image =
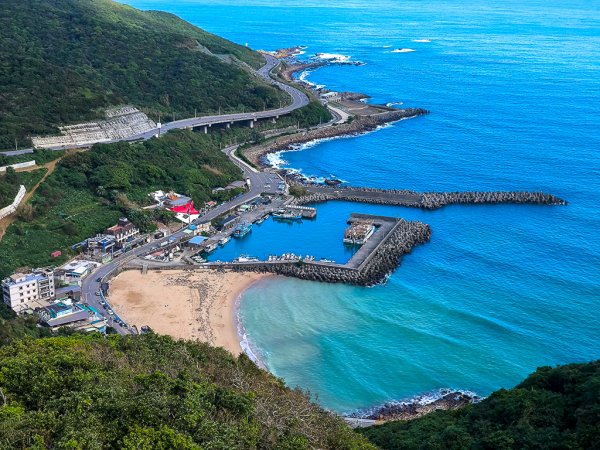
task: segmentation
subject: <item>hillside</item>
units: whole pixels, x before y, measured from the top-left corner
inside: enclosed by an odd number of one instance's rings
[[[164,120],[193,116],[196,109],[199,114],[219,111],[254,110],[279,106],[280,99],[288,100],[280,91],[257,80],[245,67],[259,67],[265,62],[259,54],[206,32],[170,14],[152,11],[145,12],[108,0],[3,0],[0,11],[0,149],[13,147],[15,137],[23,146],[28,136],[57,132],[56,125],[79,122],[101,117],[104,107],[131,103],[157,119],[160,112]]]
[[[10,226],[0,242],[0,278],[8,276],[20,266],[36,267],[59,264],[73,255],[72,245],[98,233],[115,223],[124,214],[145,232],[154,229],[152,221],[163,219],[164,210],[143,210],[138,207],[151,203],[148,193],[157,190],[172,190],[192,196],[198,206],[202,206],[209,198],[218,198],[211,194],[212,188],[225,185],[242,178],[241,172],[219,149],[225,140],[242,133],[249,134],[250,128],[207,134],[179,131],[167,133],[160,138],[133,144],[123,143],[96,145],[92,151],[66,155],[34,195],[28,215],[18,214],[16,222]],[[18,187],[18,183],[27,181],[25,176],[36,172],[0,176],[0,195],[5,190],[7,199]],[[64,255],[54,260],[49,254],[58,248]],[[235,190],[221,195],[234,195]],[[6,182],[14,179],[12,185]]]
[[[309,401],[303,392],[287,389],[282,381],[259,369],[244,356],[236,359],[224,350],[189,342],[176,342],[169,338],[150,334],[137,337],[68,336],[17,341],[0,348],[0,448],[161,449],[197,450],[204,449],[278,449],[282,450],[323,449],[376,449],[363,438],[349,429],[342,421]]]
[[[592,449],[600,449],[600,360],[591,363],[540,368],[513,389],[496,391],[482,402],[454,411],[439,411],[411,421],[393,422],[362,430],[363,435],[385,450],[414,449]]]

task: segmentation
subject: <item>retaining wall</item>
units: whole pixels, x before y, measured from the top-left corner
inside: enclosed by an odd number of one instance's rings
[[[0,209],[0,220],[16,212],[17,209],[20,204],[25,196],[26,192],[25,186],[21,185],[18,192],[13,201],[12,204]]]

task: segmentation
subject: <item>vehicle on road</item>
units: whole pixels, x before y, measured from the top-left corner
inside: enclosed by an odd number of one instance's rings
[[[99,278],[96,278],[96,282],[99,282],[97,283],[101,282],[102,278],[101,277],[97,277]]]

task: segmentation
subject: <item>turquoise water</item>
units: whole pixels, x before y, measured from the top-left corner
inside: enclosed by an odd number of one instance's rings
[[[129,0],[136,7],[169,10],[206,29],[233,40],[266,49],[303,44],[308,46],[307,53],[328,52],[347,55],[367,65],[325,67],[309,75],[309,80],[336,90],[366,91],[377,102],[399,102],[432,110],[429,116],[402,122],[359,138],[328,141],[299,152],[284,153],[287,165],[313,176],[337,176],[355,185],[424,190],[498,190],[502,189],[545,190],[570,200],[567,207],[512,206],[450,207],[434,212],[346,203],[319,204],[317,221],[291,225],[265,222],[244,239],[215,252],[213,259],[230,259],[242,253],[260,256],[288,251],[343,261],[351,256],[340,242],[345,220],[351,212],[369,212],[422,220],[432,225],[433,239],[407,256],[385,285],[369,288],[319,284],[290,279],[272,279],[254,286],[245,294],[240,313],[247,334],[269,369],[289,384],[311,390],[324,406],[343,412],[448,387],[472,390],[483,396],[500,387],[511,387],[538,366],[600,358],[600,219],[597,203],[600,192],[600,3],[585,1],[474,1],[385,1],[369,4],[351,1],[303,2],[265,0],[252,2]],[[390,53],[398,47],[415,49],[410,53]],[[425,37],[432,42],[412,42]]]

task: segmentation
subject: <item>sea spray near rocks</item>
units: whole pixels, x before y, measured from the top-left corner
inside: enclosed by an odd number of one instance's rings
[[[417,396],[411,399],[404,401],[392,401],[376,407],[355,411],[345,415],[345,417],[380,421],[397,420],[408,420],[417,418],[436,410],[448,410],[455,409],[483,400],[478,395],[470,391],[447,389],[442,389],[423,395]]]

